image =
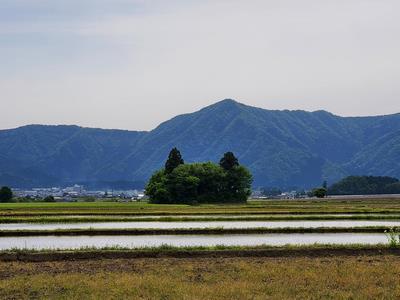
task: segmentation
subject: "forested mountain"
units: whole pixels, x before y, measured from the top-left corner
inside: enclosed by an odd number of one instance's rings
[[[162,166],[171,148],[176,147],[181,150],[184,159],[189,162],[202,161],[217,161],[226,151],[234,151],[242,164],[246,165],[253,173],[255,186],[300,187],[308,187],[319,185],[325,179],[332,183],[348,175],[379,175],[400,177],[400,114],[371,117],[339,117],[325,111],[308,112],[304,111],[282,111],[268,110],[252,107],[227,99],[193,113],[178,116],[163,123],[150,132],[139,132],[83,128],[75,126],[50,126],[32,125],[9,130],[0,130],[0,183],[15,186],[38,186],[61,185],[76,182],[105,182],[146,181],[153,171]]]

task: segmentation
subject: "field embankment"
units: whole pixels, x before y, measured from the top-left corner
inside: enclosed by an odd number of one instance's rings
[[[219,221],[293,221],[312,220],[316,221],[333,220],[400,220],[400,215],[343,215],[298,215],[286,214],[288,215],[270,216],[258,216],[252,217],[253,216],[239,217],[241,216],[234,217],[216,217],[212,216],[196,217],[161,217],[153,216],[155,217],[138,218],[115,216],[111,217],[107,216],[83,217],[62,217],[58,216],[52,217],[0,217],[0,224],[15,223],[78,223],[101,222],[183,222],[190,222],[194,221],[198,222]]]
[[[305,257],[344,256],[376,256],[387,255],[400,256],[400,249],[381,244],[375,245],[363,245],[359,244],[339,245],[331,245],[333,244],[322,245],[314,244],[316,245],[300,246],[289,245],[283,246],[270,246],[266,245],[252,246],[223,246],[223,245],[203,247],[203,246],[176,247],[165,245],[158,247],[132,248],[116,247],[93,248],[69,249],[36,250],[32,249],[13,249],[0,251],[0,261],[48,261],[81,260],[90,259],[94,260],[126,258],[132,259],[149,258],[191,258],[202,257],[206,258],[229,257]]]

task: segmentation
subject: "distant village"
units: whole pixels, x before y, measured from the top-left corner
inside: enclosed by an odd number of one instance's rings
[[[13,193],[16,197],[25,198],[38,199],[42,199],[50,196],[54,198],[55,201],[60,202],[72,202],[82,198],[93,199],[119,199],[122,201],[139,201],[145,198],[144,190],[108,190],[110,189],[102,190],[86,190],[84,186],[75,184],[74,186],[62,188],[61,187],[41,188],[33,188],[28,190],[22,189],[13,189]]]
[[[63,188],[59,187],[38,188],[26,189],[13,188],[13,194],[17,197],[35,200],[36,199],[43,199],[50,196],[54,198],[55,201],[60,202],[73,202],[79,199],[89,200],[92,199],[116,199],[122,202],[134,201],[138,201],[146,199],[145,191],[136,189],[130,190],[114,190],[110,189],[100,190],[86,190],[84,186],[76,184],[72,186]],[[267,193],[262,190],[254,190],[252,193],[251,198],[256,199],[292,199],[305,198],[308,196],[304,193],[300,193],[297,191],[288,191],[276,193]]]
[[[280,191],[276,193],[269,193],[264,190],[256,190],[252,192],[252,194],[251,198],[254,199],[284,199],[288,200],[293,199],[297,199],[308,198],[308,194],[304,191],[299,192],[295,190],[291,191]]]

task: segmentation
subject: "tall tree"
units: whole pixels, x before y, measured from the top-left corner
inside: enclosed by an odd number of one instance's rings
[[[166,173],[170,173],[177,167],[182,164],[184,164],[184,160],[183,160],[180,152],[175,146],[170,152],[167,160],[165,164],[165,169]]]
[[[224,180],[223,197],[230,202],[245,202],[250,194],[251,190],[252,177],[249,171],[244,167],[239,165],[238,160],[232,152],[226,152],[220,161],[220,166],[225,172]]]
[[[226,152],[222,158],[221,157],[220,163],[219,163],[222,168],[227,171],[232,170],[235,166],[239,166],[239,164],[238,160],[232,152]]]
[[[10,202],[12,200],[13,196],[12,190],[8,187],[5,186],[0,189],[0,202]]]
[[[234,166],[231,170],[225,171],[224,184],[223,194],[224,194],[223,198],[228,200],[225,202],[246,202],[251,193],[251,189],[252,177],[250,172],[245,167],[241,166]]]

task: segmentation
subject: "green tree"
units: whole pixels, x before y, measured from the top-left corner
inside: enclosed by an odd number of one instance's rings
[[[326,189],[321,187],[322,188],[318,188],[314,189],[312,193],[313,195],[314,196],[318,198],[322,198],[326,197],[327,193],[327,190]]]
[[[226,202],[246,202],[248,197],[251,195],[251,189],[252,177],[248,169],[242,166],[235,166],[228,171],[226,171],[224,183],[223,197]]]
[[[176,168],[173,171],[168,177],[168,190],[170,194],[172,200],[176,203],[192,203],[197,201],[198,191],[198,186],[200,182],[200,178],[196,176],[195,172],[193,170],[192,165],[181,165]]]
[[[146,195],[148,195],[152,201],[152,202],[157,203],[170,203],[171,201],[170,193],[169,193],[167,185],[168,181],[164,168],[160,170],[155,172],[151,177],[145,188]]]
[[[222,192],[224,187],[225,172],[220,166],[210,162],[206,162],[208,163],[194,164],[194,171],[196,175],[200,180],[198,188],[198,203],[213,203],[224,202],[223,196]]]
[[[44,202],[56,202],[54,197],[51,195],[48,196],[43,199]]]
[[[223,193],[223,198],[230,202],[245,202],[251,193],[251,189],[252,177],[249,171],[244,167],[240,165],[238,160],[232,152],[226,152],[220,161],[220,165],[225,171],[225,175]]]
[[[392,183],[385,186],[385,193],[390,194],[400,194],[400,182],[395,182],[397,183]]]
[[[332,185],[329,189],[329,195],[347,195],[356,194],[360,195],[367,194],[375,194],[396,193],[396,189],[392,188],[400,184],[400,181],[396,178],[389,177],[383,176],[349,176],[344,178],[338,182]]]
[[[225,178],[225,172],[221,167],[211,162],[205,163],[197,163],[181,165],[174,170],[169,176],[168,187],[173,201],[177,203],[213,203],[224,202],[223,195],[223,186]]]
[[[146,187],[146,194],[150,197],[150,201],[154,203],[184,203],[188,204],[203,203],[243,202],[245,202],[250,194],[251,188],[252,177],[249,171],[244,167],[237,164],[232,168],[226,170],[219,165],[209,162],[204,163],[181,164],[176,167],[168,174],[165,169],[157,170],[150,179]]]
[[[233,153],[234,152],[226,152],[222,158],[221,159],[219,164],[223,169],[228,171],[232,169],[236,166],[239,166],[239,164],[238,160]]]
[[[7,186],[3,186],[0,190],[0,202],[10,202],[12,200],[13,196],[12,190],[8,187]]]
[[[180,152],[175,146],[170,152],[167,160],[165,164],[165,172],[168,174],[172,172],[175,168],[182,164],[184,164],[184,160],[183,160]]]

